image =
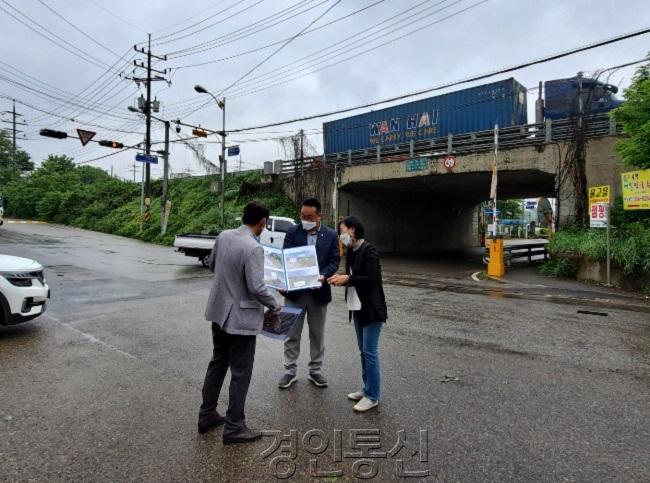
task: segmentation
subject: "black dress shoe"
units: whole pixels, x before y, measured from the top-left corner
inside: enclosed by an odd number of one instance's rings
[[[254,441],[260,439],[262,436],[262,432],[250,429],[245,427],[241,430],[235,433],[229,434],[223,436],[223,444],[246,443]]]
[[[206,417],[200,417],[198,423],[198,432],[202,434],[206,433],[211,429],[223,425],[225,422],[225,418],[216,413]]]

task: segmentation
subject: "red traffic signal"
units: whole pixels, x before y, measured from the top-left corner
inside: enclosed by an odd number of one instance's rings
[[[101,146],[113,148],[117,149],[121,149],[124,148],[124,144],[115,141],[101,140],[97,143]]]
[[[58,131],[50,129],[41,129],[39,133],[40,133],[41,136],[50,137],[59,139],[63,139],[68,137],[68,135],[66,132]]]

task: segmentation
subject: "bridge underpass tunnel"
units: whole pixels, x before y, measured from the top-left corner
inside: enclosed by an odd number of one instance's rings
[[[481,206],[489,197],[491,182],[491,172],[472,172],[456,174],[428,174],[416,177],[350,182],[339,188],[338,216],[356,215],[366,226],[366,238],[384,253],[420,253],[435,254],[445,252],[465,252],[482,245],[480,229],[481,219]],[[518,199],[554,196],[555,177],[552,173],[536,170],[500,171],[498,179],[498,197],[502,199]]]

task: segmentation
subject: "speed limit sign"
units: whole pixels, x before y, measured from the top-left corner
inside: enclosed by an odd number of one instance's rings
[[[452,155],[448,155],[444,158],[443,163],[444,165],[447,170],[451,171],[455,168],[456,164],[456,160],[454,156]]]

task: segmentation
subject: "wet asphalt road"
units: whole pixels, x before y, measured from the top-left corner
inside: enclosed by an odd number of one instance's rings
[[[382,336],[383,396],[380,410],[356,415],[344,395],[359,388],[359,363],[353,329],[348,323],[340,291],[329,308],[325,373],[331,385],[318,390],[306,380],[307,346],[304,338],[299,382],[288,391],[279,391],[275,385],[282,372],[281,343],[260,337],[247,411],[250,426],[289,435],[279,449],[268,458],[260,454],[275,441],[271,435],[251,445],[223,447],[220,430],[198,436],[195,425],[203,376],[211,351],[210,327],[202,316],[211,278],[197,263],[166,248],[102,234],[49,225],[6,225],[0,229],[0,253],[36,258],[45,266],[53,297],[46,315],[27,324],[0,329],[0,481],[274,481],[283,472],[292,473],[292,481],[312,481],[318,471],[339,471],[339,481],[354,481],[364,473],[377,473],[373,481],[396,481],[398,470],[429,472],[415,481],[650,481],[650,314],[644,311],[598,308],[605,316],[576,313],[591,306],[503,296],[494,291],[481,292],[481,283],[470,280],[471,266],[443,273],[472,290],[437,290],[434,285],[386,284],[390,318]],[[380,441],[376,448],[360,445],[368,465],[352,449],[357,429],[370,430]],[[400,430],[408,445],[394,455]],[[419,447],[421,430],[429,447]],[[426,276],[435,281],[437,275],[430,270]]]

